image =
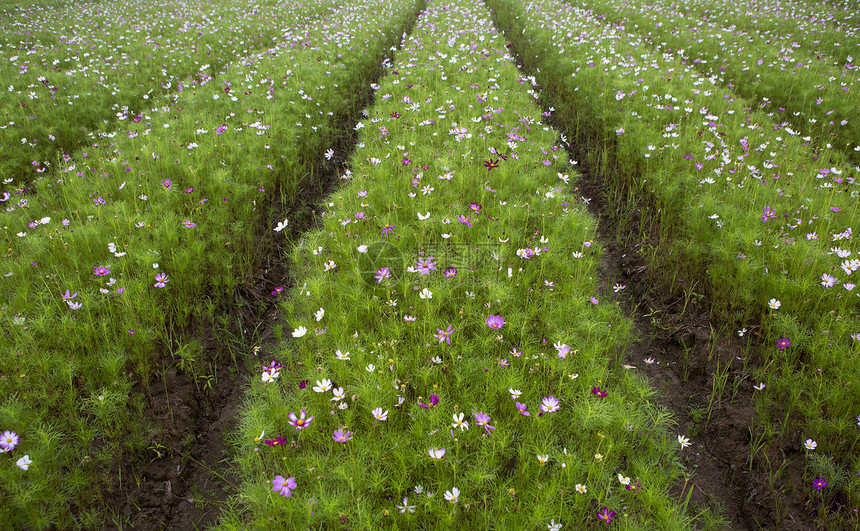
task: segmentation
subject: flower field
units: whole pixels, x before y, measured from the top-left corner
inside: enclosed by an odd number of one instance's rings
[[[8,2],[0,26],[0,158],[3,254],[0,260],[0,519],[17,528],[430,529],[851,529],[860,525],[860,321],[856,285],[860,142],[855,57],[860,57],[856,12],[841,3],[605,0],[348,0],[224,0],[218,3],[108,0],[97,2]],[[206,423],[177,424],[189,411],[221,420],[225,436],[207,436]],[[636,277],[620,272],[629,254],[639,260]],[[193,392],[170,394],[181,380]],[[715,427],[734,414],[731,431]]]

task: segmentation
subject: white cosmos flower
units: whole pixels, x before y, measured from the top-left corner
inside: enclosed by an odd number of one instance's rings
[[[432,299],[433,294],[429,289],[425,287],[419,294],[420,299]]]
[[[368,248],[368,246],[363,244],[357,247],[358,252],[363,254],[367,252]]]
[[[313,388],[314,391],[318,393],[322,393],[326,392],[332,388],[332,381],[328,379],[324,379],[321,381],[318,380]]]
[[[374,417],[375,418],[380,421],[386,421],[387,419],[388,414],[388,410],[383,411],[381,407],[378,407],[374,409],[373,408],[372,413]]]
[[[304,327],[304,326],[300,326],[292,332],[292,336],[295,338],[299,338],[304,336],[307,332],[307,328]]]
[[[325,314],[325,312],[324,308],[320,308],[314,315],[317,322],[321,321]]]
[[[431,448],[428,453],[429,453],[430,457],[434,459],[442,459],[446,452],[447,451],[443,448],[437,449]]]
[[[430,216],[430,212],[428,211],[427,213],[423,215],[420,212],[416,214],[419,220],[425,220],[429,218]]]
[[[23,470],[27,471],[29,466],[32,462],[32,461],[29,456],[30,455],[25,455],[16,461],[16,463],[18,467],[19,467]]]
[[[288,226],[288,219],[286,219],[282,222],[279,222],[275,228],[274,229],[277,233],[281,231]]]
[[[452,503],[452,504],[458,502],[460,492],[458,488],[454,487],[450,491],[446,491],[444,495],[445,499]]]

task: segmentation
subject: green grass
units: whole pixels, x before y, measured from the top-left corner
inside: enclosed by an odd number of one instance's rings
[[[621,367],[617,359],[632,338],[631,324],[613,303],[596,289],[601,247],[595,240],[595,222],[566,190],[577,177],[556,132],[542,125],[529,80],[519,75],[485,8],[477,2],[461,1],[453,5],[428,5],[376,92],[377,102],[361,122],[359,144],[350,162],[351,177],[323,203],[322,226],[303,237],[291,254],[298,286],[285,310],[287,330],[297,330],[271,356],[260,360],[270,380],[272,357],[284,365],[275,381],[257,381],[251,388],[235,447],[245,481],[239,495],[245,510],[226,514],[223,529],[346,526],[360,529],[437,528],[542,528],[556,521],[570,528],[598,525],[597,513],[605,506],[618,511],[617,522],[629,529],[690,528],[692,519],[667,492],[678,472],[678,447],[671,417],[652,401],[647,379]],[[288,499],[272,490],[278,476],[295,479],[297,486]],[[297,431],[287,420],[302,411],[314,421]],[[552,395],[561,401],[558,412],[540,412],[542,400]],[[639,492],[624,489],[619,473],[642,486]],[[432,256],[435,271],[409,272]],[[486,320],[501,315],[505,325],[493,330]],[[475,424],[486,413],[494,430]],[[519,414],[516,401],[526,404],[531,417]],[[434,460],[429,451],[445,448],[444,457]],[[462,414],[468,430],[452,427]],[[609,392],[605,398],[591,392],[597,386]],[[541,253],[524,259],[525,248]],[[348,431],[351,441],[334,440]],[[457,219],[468,214],[471,227]],[[513,400],[510,388],[523,392]]]

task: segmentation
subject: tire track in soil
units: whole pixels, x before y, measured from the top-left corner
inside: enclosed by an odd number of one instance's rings
[[[564,115],[565,100],[542,83],[540,70],[520,55],[517,43],[518,32],[502,28],[521,73],[537,78],[541,106],[545,112],[555,109],[544,122],[569,138],[567,149],[571,160],[578,161],[581,178],[572,192],[590,200],[588,210],[598,221],[598,232],[604,247],[601,277],[607,295],[616,282],[628,286],[614,297],[635,324],[638,339],[624,355],[623,360],[648,376],[657,392],[653,400],[669,409],[677,421],[678,434],[689,436],[694,445],[682,451],[681,461],[685,468],[685,478],[672,487],[671,492],[682,502],[690,495],[690,511],[693,515],[706,507],[714,517],[710,520],[719,529],[735,530],[778,529],[782,531],[804,531],[818,528],[812,523],[813,513],[803,509],[809,498],[803,494],[803,468],[801,451],[784,442],[774,444],[767,456],[774,469],[786,465],[777,490],[771,489],[760,455],[751,463],[751,429],[755,430],[756,415],[750,371],[763,356],[757,355],[755,342],[746,352],[750,359],[744,369],[744,344],[731,332],[721,333],[721,323],[711,319],[710,294],[702,283],[678,277],[672,287],[659,283],[659,276],[649,271],[647,261],[642,254],[649,246],[658,246],[660,231],[653,210],[639,200],[632,207],[625,194],[612,191],[616,199],[610,204],[602,173],[590,160],[603,146],[591,145],[587,132],[580,125],[577,137],[577,118]],[[694,418],[693,413],[707,407],[710,401],[715,369],[729,367],[729,379],[706,423]],[[683,291],[695,289],[706,293],[685,306]],[[652,365],[643,364],[646,357],[655,359]],[[799,441],[800,432],[789,435]]]
[[[171,337],[198,340],[203,346],[203,358],[213,365],[217,380],[208,391],[205,384],[180,371],[167,346],[162,347],[159,377],[148,385],[137,383],[132,390],[133,395],[146,396],[152,453],[119,457],[112,471],[112,484],[101,486],[102,495],[110,506],[112,521],[105,527],[153,530],[202,528],[217,523],[221,507],[237,492],[239,479],[230,464],[232,453],[226,437],[238,427],[238,414],[244,400],[243,390],[259,373],[248,368],[259,364],[257,360],[269,359],[279,344],[275,331],[281,324],[280,298],[271,292],[277,286],[296,287],[289,265],[290,245],[319,224],[315,207],[333,191],[355,148],[358,135],[354,127],[362,117],[362,111],[374,103],[375,91],[369,87],[384,75],[383,59],[391,59],[394,51],[400,49],[402,37],[410,34],[426,2],[419,0],[404,30],[393,35],[395,40],[364,85],[350,113],[340,119],[332,146],[335,152],[330,161],[321,156],[312,173],[313,177],[288,204],[280,204],[280,183],[267,197],[253,244],[261,257],[234,293],[232,304],[219,308],[215,313],[228,327],[208,320],[197,320],[175,330]],[[269,220],[290,219],[282,237],[272,238],[269,234]],[[230,345],[223,340],[226,335],[232,338]]]

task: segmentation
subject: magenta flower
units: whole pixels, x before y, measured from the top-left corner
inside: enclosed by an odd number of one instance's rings
[[[332,437],[335,441],[340,442],[346,442],[352,440],[352,432],[339,429],[336,429]]]
[[[560,402],[553,396],[551,396],[542,398],[542,403],[540,407],[541,410],[547,413],[552,413],[558,411],[560,408]]]
[[[12,451],[17,445],[19,441],[19,437],[16,433],[6,429],[0,437],[0,449],[3,449],[0,453]]]
[[[385,236],[390,234],[394,234],[394,228],[398,227],[394,224],[393,226],[389,225],[390,226],[385,226],[382,231],[382,236]]]
[[[378,284],[383,280],[390,278],[391,276],[389,268],[383,267],[378,270],[374,276]]]
[[[70,291],[66,290],[65,294],[62,294],[62,298],[64,301],[68,301],[75,298],[78,294],[78,292],[74,292],[76,293],[70,295]]]
[[[786,348],[792,344],[788,339],[788,338],[783,337],[777,341],[777,346],[782,352]]]
[[[601,388],[597,386],[593,386],[591,392],[599,397],[606,397],[608,393],[604,390],[601,390]]]
[[[162,179],[161,183],[162,185],[163,186],[169,190],[171,190],[172,183],[171,179]]]
[[[289,419],[288,423],[292,426],[298,431],[303,429],[309,426],[314,417],[312,416],[306,419],[306,412],[303,408],[300,413],[300,417],[298,417],[292,412],[289,413]]]
[[[769,206],[765,206],[763,210],[764,215],[760,218],[764,224],[768,219],[775,219],[776,217],[775,213],[775,209],[773,209]]]
[[[487,326],[493,329],[500,329],[504,326],[505,322],[503,317],[494,315],[490,315],[485,322]]]
[[[286,478],[286,480],[283,476],[279,475],[273,480],[273,491],[283,495],[288,498],[290,498],[292,494],[292,490],[294,490],[298,487],[294,477]]]
[[[156,274],[155,278],[156,282],[153,286],[159,288],[164,288],[169,280],[168,279],[168,275],[163,272]]]
[[[457,218],[459,222],[469,227],[473,227],[470,221],[469,216],[457,215]]]
[[[188,228],[192,228],[196,226],[197,225],[190,220],[184,220],[183,223],[184,226]]]
[[[431,256],[427,258],[418,258],[415,263],[415,267],[418,273],[425,275],[429,274],[431,271],[435,271],[437,268],[437,264],[433,260],[435,259]]]
[[[473,202],[472,201],[469,208],[475,212],[476,213],[480,213],[478,212],[482,209],[482,205],[481,204],[477,204]]]
[[[601,512],[598,512],[597,517],[602,521],[607,524],[611,523],[613,518],[616,516],[616,511],[610,510],[606,507],[604,507]]]
[[[499,161],[497,158],[496,160],[488,159],[483,162],[483,165],[490,171],[495,168],[499,167]]]
[[[271,447],[285,444],[288,442],[282,436],[278,436],[273,440],[264,440],[265,444]]]
[[[495,430],[496,428],[488,424],[491,419],[487,413],[479,412],[474,415],[475,419],[476,425],[484,427],[487,434],[489,435],[491,430]]]
[[[599,301],[596,297],[591,296],[593,297],[590,297],[590,302],[595,305],[596,305],[600,302]]]
[[[440,399],[436,394],[431,393],[430,398],[430,403],[429,405],[422,402],[419,402],[419,406],[426,409],[430,409],[439,403]]]
[[[828,484],[823,478],[819,478],[813,482],[813,487],[819,492],[820,492],[822,488],[828,485]]]
[[[526,411],[527,407],[527,405],[519,402],[517,400],[516,405],[516,407],[520,413],[524,416],[530,416],[530,412]]]
[[[104,276],[110,274],[110,270],[103,266],[98,266],[94,267],[94,274],[98,276]]]
[[[444,274],[446,278],[451,278],[455,277],[457,273],[457,269],[452,267],[450,267],[445,270]]]
[[[446,340],[448,344],[451,345],[450,339],[450,335],[456,331],[450,324],[447,329],[448,330],[444,330],[437,328],[437,333],[433,335],[438,338],[440,343]]]

